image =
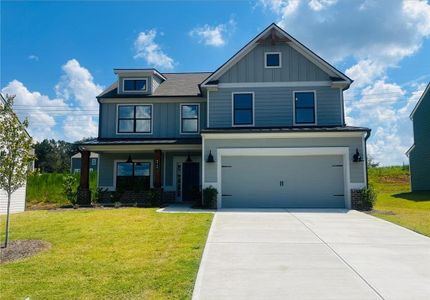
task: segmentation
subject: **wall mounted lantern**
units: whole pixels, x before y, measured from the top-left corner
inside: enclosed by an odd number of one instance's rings
[[[188,163],[192,162],[192,160],[190,154],[188,154],[186,161]]]
[[[127,160],[126,163],[133,163],[131,156],[132,155],[129,155]]]
[[[207,158],[207,163],[214,163],[215,161],[213,156],[211,152],[211,149]]]
[[[363,161],[363,160],[358,150],[358,149],[357,147],[355,154],[353,156],[353,162],[359,162]]]

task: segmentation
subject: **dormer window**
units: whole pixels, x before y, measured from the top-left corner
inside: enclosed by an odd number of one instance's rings
[[[281,52],[265,52],[265,68],[281,68],[282,64],[281,59]]]
[[[133,78],[128,79],[123,79],[123,88],[124,92],[146,92],[147,90],[147,79],[145,78]]]

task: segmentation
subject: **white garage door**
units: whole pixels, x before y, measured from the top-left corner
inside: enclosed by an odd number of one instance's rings
[[[343,161],[342,156],[330,155],[322,155],[319,156],[222,156],[222,207],[227,208],[332,208],[345,208]]]

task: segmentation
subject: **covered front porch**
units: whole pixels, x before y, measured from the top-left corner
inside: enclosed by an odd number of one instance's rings
[[[104,141],[96,140],[80,145],[82,156],[81,179],[78,194],[78,204],[83,205],[90,205],[94,196],[89,189],[89,162],[90,152],[99,153],[99,159],[97,184],[98,190],[117,198],[110,201],[121,202],[138,202],[148,191],[158,193],[161,202],[191,202],[200,200],[202,181],[202,160],[201,143],[199,139],[187,139],[184,141],[172,140],[156,141],[152,140],[138,141]]]

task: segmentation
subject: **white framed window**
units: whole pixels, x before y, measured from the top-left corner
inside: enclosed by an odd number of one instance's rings
[[[148,82],[147,78],[123,78],[123,91],[126,92],[146,92],[148,88]]]
[[[183,134],[194,134],[199,132],[199,112],[200,114],[199,107],[200,109],[199,104],[191,103],[193,104],[180,104],[180,132]]]
[[[249,126],[254,126],[254,119],[255,114],[254,105],[254,92],[232,92],[232,127]]]
[[[117,134],[132,134],[136,133],[147,134],[152,134],[152,118],[153,106],[152,104],[138,105],[125,104],[117,105]]]
[[[298,126],[315,125],[317,124],[317,112],[316,91],[293,91],[293,113],[294,125]]]
[[[265,52],[264,54],[265,68],[281,68],[282,66],[282,53],[280,52]]]

